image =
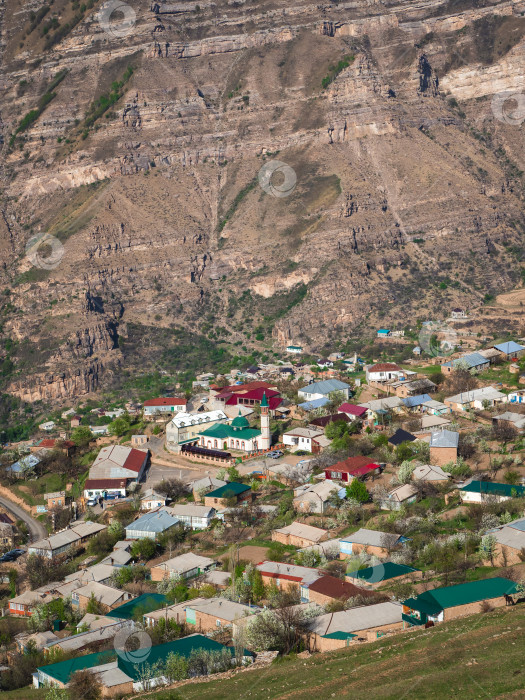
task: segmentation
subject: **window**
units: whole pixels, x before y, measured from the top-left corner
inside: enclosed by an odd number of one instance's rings
[[[221,627],[221,621],[217,619],[216,621],[216,625],[217,627]]]
[[[337,471],[332,471],[331,474],[332,479],[341,479],[342,477],[342,473]]]

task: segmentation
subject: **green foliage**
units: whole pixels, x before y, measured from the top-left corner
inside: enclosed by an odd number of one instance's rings
[[[334,66],[330,66],[328,70],[328,75],[323,78],[321,82],[323,89],[326,89],[337,77],[344,69],[348,68],[355,59],[355,56],[350,54],[351,55],[347,55],[342,59]]]
[[[79,447],[86,447],[93,438],[92,432],[88,426],[78,426],[72,431],[71,438],[74,443]]]
[[[130,551],[131,555],[135,558],[139,558],[146,561],[153,558],[156,552],[156,545],[155,541],[147,537],[136,540],[132,543]]]
[[[255,188],[258,182],[258,177],[256,176],[237,194],[227,211],[223,218],[219,221],[218,226],[218,232],[220,233],[234,214],[236,210],[242,201],[249,193],[249,192]]]
[[[370,497],[365,485],[363,482],[356,478],[354,478],[350,484],[346,487],[346,491],[348,498],[354,499],[360,503],[366,503]]]
[[[96,100],[92,103],[88,111],[84,120],[84,128],[88,129],[109,109],[121,98],[123,94],[122,89],[129,80],[133,74],[134,70],[133,66],[128,65],[120,81],[114,81],[111,86],[111,90],[109,94],[103,94]]]

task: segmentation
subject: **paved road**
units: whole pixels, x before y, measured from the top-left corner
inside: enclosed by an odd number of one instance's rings
[[[35,541],[47,537],[47,531],[43,525],[38,521],[32,518],[23,508],[4,497],[0,495],[0,505],[14,515],[16,519],[24,521],[27,525],[30,535],[30,541]]]

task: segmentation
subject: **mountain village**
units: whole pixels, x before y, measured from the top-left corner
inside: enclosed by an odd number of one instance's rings
[[[308,355],[299,345],[290,345],[279,361],[232,370],[229,374],[203,373],[194,378],[191,391],[174,385],[171,392],[135,401],[126,396],[110,405],[89,398],[49,413],[29,440],[5,443],[1,452],[0,495],[0,689],[11,690],[32,686],[36,697],[70,697],[82,687],[85,697],[123,697],[165,687],[177,687],[218,673],[228,678],[294,653],[306,657],[366,645],[383,638],[428,632],[457,617],[488,615],[497,608],[520,606],[525,598],[525,339],[506,339],[466,351],[446,344],[438,335],[434,339],[443,355],[415,345],[410,359],[396,363],[383,348],[374,362],[335,353],[319,359]],[[379,329],[378,339],[397,343],[395,330]]]

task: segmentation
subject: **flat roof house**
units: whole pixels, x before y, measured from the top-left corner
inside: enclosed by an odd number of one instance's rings
[[[125,527],[127,539],[136,539],[147,538],[156,540],[159,535],[170,529],[179,523],[179,519],[164,510],[147,513]]]
[[[286,527],[278,529],[272,531],[272,540],[287,545],[291,545],[302,548],[316,544],[328,538],[328,531],[323,529],[301,523],[297,521]]]
[[[345,536],[340,539],[340,558],[344,559],[347,556],[358,554],[364,550],[369,554],[384,558],[393,550],[397,548],[407,540],[404,537],[396,534],[382,532],[365,528],[361,528],[354,533]]]
[[[214,559],[198,555],[189,552],[155,565],[151,569],[151,580],[155,582],[161,581],[167,578],[180,577],[187,579],[201,574],[215,568],[217,563]]]
[[[417,626],[437,623],[481,612],[481,604],[487,602],[493,607],[506,606],[506,596],[511,596],[517,592],[516,583],[506,578],[498,577],[475,581],[426,591],[415,598],[409,598],[403,602],[403,621],[410,626]]]
[[[371,605],[353,608],[343,611],[321,615],[313,619],[310,625],[311,634],[309,642],[310,651],[324,652],[347,647],[354,641],[372,641],[388,633],[392,633],[402,629],[403,625],[402,616],[402,605],[391,601]]]

